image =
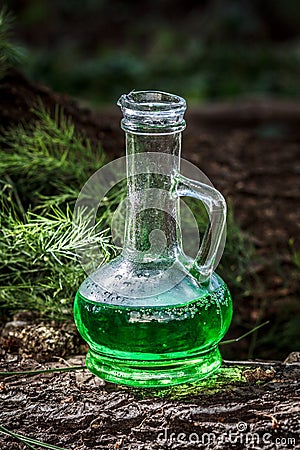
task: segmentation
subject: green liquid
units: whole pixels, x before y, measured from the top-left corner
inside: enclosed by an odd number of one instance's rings
[[[172,290],[160,295],[155,306],[133,306],[112,304],[110,297],[95,301],[86,298],[78,291],[75,300],[74,309],[75,321],[80,333],[90,347],[87,362],[88,367],[92,372],[109,381],[125,384],[150,387],[183,383],[207,376],[221,366],[221,358],[217,345],[226,332],[230,324],[232,315],[232,301],[226,284],[214,273],[215,285],[214,290],[199,289],[199,297],[186,303],[172,304]],[[180,285],[188,284],[189,280],[183,279]]]

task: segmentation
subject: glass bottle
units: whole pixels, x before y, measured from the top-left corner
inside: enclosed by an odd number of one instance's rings
[[[120,255],[95,271],[82,283],[76,295],[74,307],[75,321],[79,331],[89,346],[87,366],[91,372],[108,381],[123,384],[148,387],[173,385],[191,381],[207,376],[220,367],[222,361],[218,345],[229,327],[232,316],[232,300],[226,284],[214,271],[214,265],[226,219],[226,204],[221,194],[209,185],[189,179],[180,174],[181,134],[185,127],[184,114],[186,107],[185,100],[178,96],[158,91],[140,91],[121,96],[118,103],[123,113],[122,127],[126,134],[127,180],[128,196],[123,251]],[[195,259],[185,255],[182,246],[179,207],[179,199],[182,195],[199,199],[206,207],[210,220],[199,251]]]

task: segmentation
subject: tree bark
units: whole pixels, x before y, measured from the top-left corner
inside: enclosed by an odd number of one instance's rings
[[[299,376],[299,358],[294,356],[284,362],[225,362],[219,372],[206,380],[176,387],[160,389],[135,389],[106,383],[85,370],[80,370],[61,373],[47,373],[30,376],[26,375],[2,377],[0,387],[1,408],[0,413],[1,425],[14,432],[68,449],[131,449],[210,449],[278,449],[299,448],[299,402],[295,393]],[[42,365],[31,359],[20,363],[6,356],[0,366],[1,371],[40,369],[85,363],[83,357],[72,358],[60,364],[50,363]],[[26,447],[12,438],[0,434],[0,446],[4,449],[21,449]]]

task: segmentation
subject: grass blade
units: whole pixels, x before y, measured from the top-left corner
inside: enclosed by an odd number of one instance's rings
[[[4,372],[0,372],[0,377],[14,376],[17,375],[33,375],[45,373],[61,372],[65,372],[77,370],[83,370],[87,368],[84,364],[83,366],[75,366],[60,368],[48,369],[34,370],[20,371]]]
[[[29,444],[34,444],[47,449],[54,450],[67,450],[67,449],[50,444],[34,439],[21,435],[12,432],[2,426],[0,426],[0,432],[16,439],[20,441],[26,445],[26,446],[35,450],[35,447],[34,447]]]
[[[219,345],[225,345],[238,342],[256,331],[269,323],[269,321],[263,322],[265,323],[260,324],[249,331],[242,335],[237,338],[232,339],[223,341],[220,342]]]

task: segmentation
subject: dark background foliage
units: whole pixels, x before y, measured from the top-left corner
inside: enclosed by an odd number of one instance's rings
[[[6,5],[16,14],[15,34],[17,39],[26,45],[29,54],[24,69],[33,79],[47,83],[54,89],[82,97],[96,103],[114,102],[120,94],[129,90],[151,88],[176,92],[194,101],[254,95],[274,95],[284,97],[299,96],[300,56],[299,40],[300,32],[300,6],[298,0],[261,0],[213,0],[209,1],[151,0],[140,1],[76,0],[32,0],[24,1],[10,0]]]

